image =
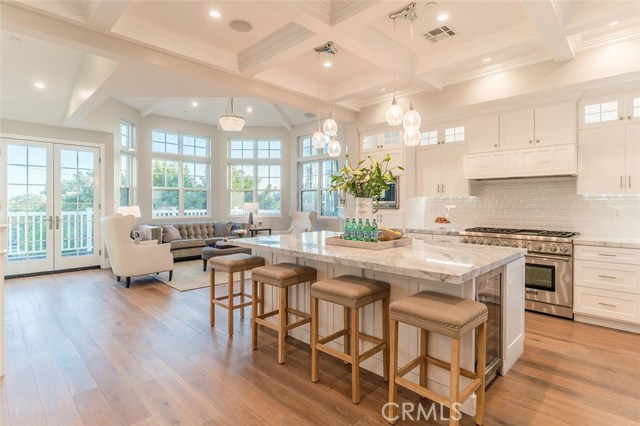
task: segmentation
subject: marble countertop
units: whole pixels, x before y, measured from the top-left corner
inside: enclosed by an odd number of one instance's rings
[[[446,227],[428,227],[424,228],[409,228],[405,229],[405,232],[410,233],[422,234],[443,235],[454,236],[458,236],[460,232],[465,229]]]
[[[575,245],[600,246],[607,247],[640,249],[640,238],[611,237],[594,237],[586,235],[580,235],[573,240]]]
[[[364,249],[357,249],[340,246],[326,245],[324,240],[339,233],[325,231],[297,234],[287,234],[230,240],[230,243],[244,247],[297,257],[397,274],[459,285],[478,276],[518,259],[526,255],[526,250],[522,249],[468,245],[455,243],[444,244],[414,240],[412,245],[377,251]]]

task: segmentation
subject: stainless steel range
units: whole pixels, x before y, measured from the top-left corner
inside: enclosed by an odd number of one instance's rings
[[[480,227],[466,229],[460,233],[460,242],[464,243],[510,247],[527,249],[525,275],[526,296],[525,309],[573,319],[573,239],[577,234],[572,232]]]

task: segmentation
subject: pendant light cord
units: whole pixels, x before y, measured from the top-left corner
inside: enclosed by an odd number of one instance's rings
[[[410,51],[411,49],[410,56],[410,79],[411,89],[413,93],[413,57],[414,43],[413,24],[414,20],[411,20],[410,29]],[[412,94],[411,96],[411,101],[412,99]]]
[[[396,91],[396,60],[397,56],[396,41],[396,20],[394,17],[393,22],[393,97],[395,101]]]

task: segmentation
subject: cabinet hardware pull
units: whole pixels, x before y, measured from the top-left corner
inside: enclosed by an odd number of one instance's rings
[[[614,276],[603,275],[599,275],[597,276],[603,278],[616,279],[616,277]]]
[[[623,176],[620,176],[620,187],[622,190],[623,186]]]
[[[628,115],[627,118],[629,120],[633,119],[632,118],[632,115]]]
[[[441,190],[443,194],[445,192],[444,187],[445,189],[444,184],[441,184]]]
[[[628,178],[628,188],[631,189],[631,175],[629,175]]]
[[[437,184],[437,193],[440,193],[440,184]]]
[[[624,120],[624,116],[620,116],[619,119],[620,120]]]
[[[526,292],[527,294],[538,295],[538,291],[534,290],[528,290],[527,288]]]
[[[498,144],[494,144],[494,147],[497,148],[498,146]]]
[[[536,139],[536,143],[540,143],[540,140],[538,139]]]
[[[599,302],[598,303],[599,305],[611,307],[616,307],[616,305],[612,304],[605,303]]]
[[[597,254],[600,256],[614,257],[618,256],[615,254],[610,254],[602,253]]]
[[[532,144],[533,142],[533,140],[529,140],[529,143]]]
[[[53,229],[53,217],[51,216],[49,216],[48,220],[49,224],[49,228],[50,230]]]

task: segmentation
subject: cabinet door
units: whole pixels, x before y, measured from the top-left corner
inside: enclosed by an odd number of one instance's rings
[[[500,114],[500,148],[504,149],[532,147],[534,143],[534,111],[532,107],[528,109],[509,112]]]
[[[362,137],[361,142],[360,150],[361,158],[367,158],[361,154],[375,152],[382,146],[383,142],[383,134],[372,134],[374,135],[369,135]]]
[[[463,178],[463,158],[468,150],[468,144],[452,143],[442,145],[442,182],[441,191],[446,197],[457,196],[469,196],[469,181]]]
[[[635,92],[627,95],[626,100],[626,107],[625,111],[626,113],[626,123],[635,123],[640,122],[640,92]]]
[[[563,144],[576,143],[576,106],[575,102],[565,102],[563,103],[550,105],[539,107],[535,109],[535,142],[536,146],[547,146]]]
[[[627,193],[636,194],[640,194],[640,123],[626,126],[626,181]]]
[[[625,166],[625,126],[611,126],[580,131],[579,141],[577,192],[584,195],[593,194],[619,194],[624,192]]]
[[[474,153],[494,151],[500,148],[499,141],[500,131],[499,118],[498,114],[491,115],[473,118],[469,120],[469,133],[468,140],[470,153]]]
[[[428,147],[416,150],[417,158],[416,166],[417,170],[417,178],[417,195],[426,197],[439,195],[439,190],[442,183],[442,145]]]
[[[581,100],[578,104],[578,129],[586,129],[602,127],[606,127],[614,125],[623,125],[625,116],[625,98],[624,94],[616,94],[612,95],[602,96]]]
[[[404,151],[402,147],[395,149],[386,149],[379,152],[379,157],[378,161],[381,161],[388,154],[390,155],[391,159],[389,163],[389,169],[397,166],[404,167]],[[404,174],[403,170],[395,169],[391,172],[395,175],[393,176],[398,176]]]

